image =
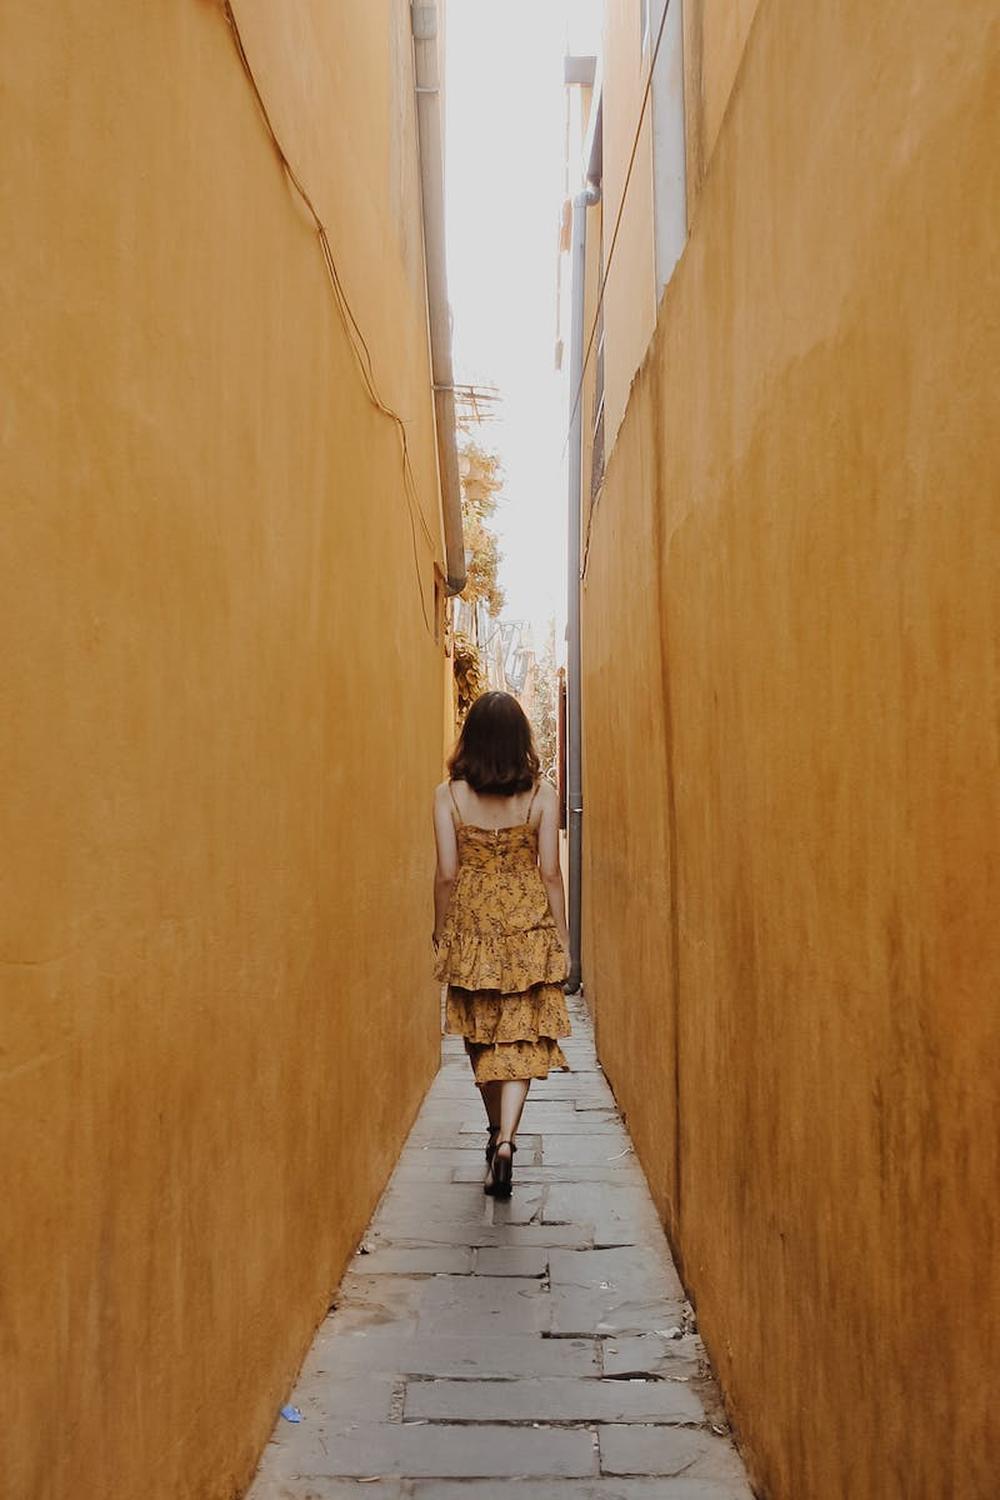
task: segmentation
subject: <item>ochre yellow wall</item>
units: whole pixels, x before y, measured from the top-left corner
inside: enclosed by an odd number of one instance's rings
[[[433,561],[440,548],[407,5],[236,4],[277,126],[324,216],[384,394],[407,418],[416,479],[430,539],[409,532],[396,430],[366,399],[308,219],[279,170],[219,6],[201,0],[124,6],[75,0],[58,8],[7,6],[0,22],[2,412],[0,867],[4,1494],[26,1500],[220,1500],[240,1492],[437,1063],[439,1006],[429,973],[432,784],[441,776],[442,651],[422,622],[418,583],[433,618]]]
[[[689,219],[693,217],[698,196],[713,153],[760,0],[683,0],[683,36],[685,91],[687,192]]]
[[[994,141],[999,42],[993,5],[853,1],[804,11],[794,0],[762,0],[704,184],[686,252],[668,288],[594,516],[584,600],[586,984],[596,1008],[599,1048],[674,1241],[755,1480],[772,1500],[989,1500],[1000,1468],[996,1403],[1000,1294],[997,1093],[1000,1058],[1000,760],[997,717],[1000,611],[995,412],[998,159]]]
[[[662,11],[650,0],[651,26],[648,47],[641,47],[640,0],[605,0],[603,40],[603,251],[609,267],[604,299],[606,330],[606,452],[611,453],[626,408],[631,384],[657,324],[657,295],[655,259],[652,105],[643,103]],[[692,218],[733,89],[759,0],[684,0],[683,33],[688,215]],[[588,313],[586,327],[588,335],[593,321]],[[624,192],[626,202],[618,221]]]

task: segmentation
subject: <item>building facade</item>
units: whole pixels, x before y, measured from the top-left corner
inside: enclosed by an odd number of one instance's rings
[[[575,192],[590,174],[601,199],[587,213],[585,328],[582,461],[583,971],[601,1053],[669,1231],[755,1482],[773,1500],[882,1500],[993,1495],[1000,1461],[995,1405],[1000,1297],[997,1233],[1000,908],[996,428],[997,164],[990,101],[999,56],[993,5],[722,3],[607,0],[602,62],[576,89]]]
[[[455,536],[448,537],[439,482],[449,435],[435,419],[424,218],[427,161],[421,149],[410,5],[218,3],[134,6],[75,0],[57,10],[9,6],[0,25],[3,508],[0,604],[4,652],[0,770],[2,980],[4,1493],[22,1500],[212,1500],[240,1493],[439,1061],[439,1015],[429,947],[433,858],[429,811],[451,713],[442,623]],[[417,5],[418,47],[435,48],[433,6]]]

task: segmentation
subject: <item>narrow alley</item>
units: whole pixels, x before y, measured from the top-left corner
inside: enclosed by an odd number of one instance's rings
[[[522,1120],[513,1198],[503,1203],[483,1194],[483,1114],[459,1038],[444,1039],[442,1063],[364,1241],[310,1350],[289,1402],[300,1421],[280,1417],[247,1500],[342,1500],[346,1497],[501,1500],[750,1500],[751,1493],[732,1443],[702,1345],[630,1141],[598,1062],[585,1004],[571,1000],[574,1035],[564,1046],[573,1071],[533,1085]]]
[[[1000,189],[998,0],[286,0],[67,0],[53,7],[12,0],[0,21],[0,1373],[4,1410],[1,1500],[996,1500],[1000,1493],[1000,423]]]

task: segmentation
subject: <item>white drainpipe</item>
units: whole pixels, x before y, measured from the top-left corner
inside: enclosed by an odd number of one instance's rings
[[[568,439],[568,580],[567,617],[567,809],[570,958],[569,989],[574,993],[581,988],[582,860],[583,815],[580,606],[581,575],[582,465],[584,338],[586,278],[587,212],[600,198],[600,184],[593,180],[573,199],[571,229],[571,309],[569,390],[572,403]]]

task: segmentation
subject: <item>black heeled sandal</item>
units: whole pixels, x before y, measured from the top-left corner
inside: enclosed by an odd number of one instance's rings
[[[491,1127],[488,1133],[489,1137],[485,1152],[485,1156],[488,1168],[492,1171],[496,1140],[500,1127]],[[495,1184],[492,1175],[483,1184],[483,1190],[486,1195],[494,1195]]]
[[[492,1163],[493,1185],[493,1196],[504,1199],[510,1198],[512,1191],[512,1157],[517,1148],[513,1141],[505,1141],[497,1140]],[[497,1154],[499,1147],[504,1144],[510,1146],[510,1154],[502,1157]]]

